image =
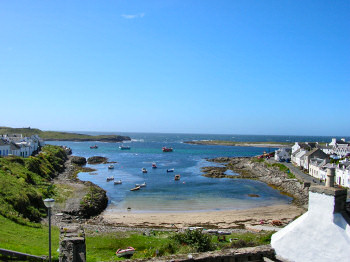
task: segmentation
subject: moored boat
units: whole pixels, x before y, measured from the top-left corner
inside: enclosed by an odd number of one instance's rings
[[[119,181],[114,181],[114,183],[115,185],[120,184],[122,184],[122,180],[117,180]]]
[[[141,169],[142,173],[147,173],[147,169],[145,168],[143,168]]]
[[[135,187],[146,187],[146,182],[142,183],[144,184],[135,184]]]
[[[129,150],[132,148],[130,146],[126,146],[123,145],[119,146],[119,149],[124,150]]]
[[[129,247],[125,249],[118,249],[116,253],[117,256],[120,257],[127,256],[131,256],[135,253],[135,249],[133,247]]]
[[[96,145],[92,146],[90,146],[90,149],[97,149],[99,147]]]
[[[109,164],[108,169],[114,169],[114,165],[110,165]]]
[[[170,169],[167,169],[167,172],[174,172],[174,168]]]
[[[180,180],[180,175],[178,174],[179,175],[175,175],[174,179],[175,181]]]
[[[162,151],[165,152],[173,152],[173,148],[163,147],[162,146]]]
[[[107,182],[110,181],[114,180],[114,177],[112,175],[111,177],[107,177],[106,180]]]
[[[152,168],[157,168],[157,167],[156,163],[152,163]]]
[[[140,189],[142,187],[139,186],[137,186],[129,190],[132,191],[136,191]]]

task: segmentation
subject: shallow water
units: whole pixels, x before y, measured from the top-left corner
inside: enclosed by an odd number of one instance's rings
[[[130,206],[134,212],[166,212],[246,209],[255,207],[290,203],[292,198],[281,194],[276,190],[259,181],[224,178],[209,178],[201,176],[200,167],[216,165],[204,159],[222,156],[252,156],[260,154],[264,151],[271,151],[275,148],[234,147],[224,146],[211,146],[183,144],[187,140],[187,136],[175,135],[151,135],[143,134],[141,138],[136,138],[132,141],[124,144],[130,146],[131,150],[119,150],[119,143],[85,142],[66,142],[53,141],[47,143],[59,145],[65,145],[71,147],[74,155],[89,157],[97,155],[108,157],[110,161],[118,161],[113,170],[108,170],[108,164],[86,165],[98,170],[96,172],[79,174],[79,179],[93,182],[106,190],[109,198],[109,211],[124,211]],[[120,185],[114,185],[113,181],[107,183],[106,178],[113,175],[116,181],[120,179],[124,182]],[[130,191],[135,185],[146,182],[147,186],[137,191]],[[174,147],[174,152],[164,153],[160,150],[163,146]],[[180,182],[174,180],[174,174],[181,174]],[[167,173],[166,169],[175,168],[175,173]],[[146,175],[140,171],[143,167],[149,171]],[[153,161],[159,167],[155,169],[151,168]],[[98,149],[90,149],[90,145],[98,145]],[[256,194],[261,197],[249,197],[248,194]],[[235,175],[231,170],[228,175]]]

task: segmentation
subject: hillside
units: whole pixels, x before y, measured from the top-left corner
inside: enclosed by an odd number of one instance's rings
[[[129,136],[111,135],[104,135],[94,136],[81,134],[64,132],[50,131],[43,131],[39,129],[31,128],[20,128],[0,127],[0,135],[7,134],[22,134],[25,136],[29,136],[37,134],[43,139],[49,141],[55,140],[56,141],[92,141],[115,142],[121,142],[131,140]]]
[[[42,216],[46,216],[46,209],[43,202],[43,199],[55,196],[55,190],[50,181],[55,176],[64,169],[64,163],[67,158],[65,151],[57,146],[47,145],[43,148],[41,153],[34,157],[25,158],[14,156],[0,157],[0,215],[8,218],[18,223],[25,224],[32,224],[29,222],[39,222]]]

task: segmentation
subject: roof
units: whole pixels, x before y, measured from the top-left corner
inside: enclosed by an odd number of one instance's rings
[[[8,142],[3,139],[0,139],[0,146],[4,146],[9,145]]]
[[[11,142],[10,145],[10,149],[13,150],[19,150],[20,148],[20,146],[13,142]]]

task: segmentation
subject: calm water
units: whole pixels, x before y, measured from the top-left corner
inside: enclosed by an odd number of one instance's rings
[[[204,159],[222,156],[252,156],[260,154],[264,151],[272,151],[276,148],[237,147],[194,145],[184,144],[183,141],[212,139],[219,140],[246,141],[274,141],[278,142],[291,141],[320,141],[329,142],[330,138],[321,137],[316,140],[306,139],[301,137],[279,136],[247,136],[172,134],[156,134],[122,133],[131,137],[132,141],[123,144],[130,146],[132,150],[119,150],[119,143],[83,142],[47,142],[51,144],[71,146],[74,155],[89,157],[98,155],[108,157],[110,161],[117,161],[114,170],[108,170],[108,164],[104,164],[89,166],[98,170],[92,173],[79,173],[79,179],[93,182],[106,190],[110,201],[108,211],[125,211],[127,207],[131,207],[134,212],[153,212],[160,211],[164,212],[181,211],[196,211],[238,209],[245,209],[254,207],[290,203],[291,199],[281,194],[277,191],[258,181],[225,178],[219,179],[203,177],[200,171],[200,167],[214,165]],[[115,186],[113,182],[106,182],[107,176],[113,176],[117,180],[121,179],[124,183]],[[135,185],[146,182],[147,186],[138,191],[130,191]],[[173,147],[175,152],[165,153],[160,150],[164,146]],[[181,174],[181,181],[174,181],[174,174]],[[148,169],[148,174],[143,174],[140,170],[144,167]],[[175,168],[175,173],[167,173],[166,169]],[[257,194],[261,197],[255,198],[249,197],[248,194]],[[158,165],[157,169],[150,168],[154,161]],[[97,144],[99,149],[90,149],[89,146]]]

